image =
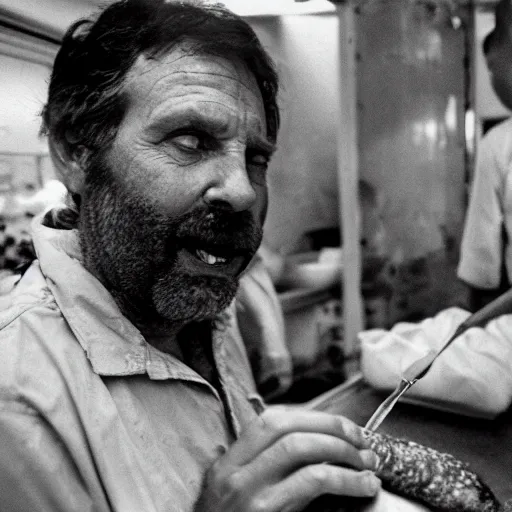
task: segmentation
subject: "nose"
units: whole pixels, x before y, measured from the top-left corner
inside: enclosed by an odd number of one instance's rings
[[[232,154],[226,155],[215,164],[214,169],[214,174],[203,194],[204,200],[209,206],[238,212],[250,209],[256,203],[257,195],[249,176],[246,166],[245,154]]]

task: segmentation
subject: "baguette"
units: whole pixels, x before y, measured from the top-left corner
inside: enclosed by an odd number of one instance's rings
[[[512,499],[502,505],[491,490],[469,466],[447,453],[442,453],[409,440],[397,438],[387,435],[366,431],[365,436],[369,438],[372,450],[378,455],[380,460],[376,475],[382,480],[384,492],[387,496],[401,496],[416,503],[423,505],[429,510],[440,512],[512,512]],[[325,495],[311,502],[304,512],[396,512],[396,506],[389,510],[390,500],[354,498],[331,495]]]
[[[369,437],[372,450],[381,458],[376,473],[382,481],[384,487],[393,492],[415,500],[439,511],[460,512],[498,512],[512,509],[512,505],[508,502],[506,510],[503,508],[490,489],[468,466],[451,455],[437,451],[414,442],[372,432],[366,432],[366,436]]]

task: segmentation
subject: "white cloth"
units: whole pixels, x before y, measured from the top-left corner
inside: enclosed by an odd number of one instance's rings
[[[440,407],[473,416],[493,417],[507,409],[512,401],[512,315],[504,315],[488,323],[485,328],[472,328],[456,339],[434,363],[430,371],[407,392],[407,396],[421,400]],[[469,316],[468,312],[458,308],[450,308],[439,313],[434,317],[418,323],[398,323],[389,331],[376,329],[360,333],[362,353],[362,370],[365,380],[376,389],[390,391],[397,386],[405,369],[433,348],[440,349],[459,324]]]
[[[431,510],[424,505],[417,502],[414,502],[385,490],[386,489],[381,489],[374,500],[360,511],[363,512],[428,512]]]
[[[479,145],[475,169],[461,247],[461,256],[457,273],[462,280],[476,287],[487,289],[497,288],[499,284],[503,250],[502,229],[505,228],[509,240],[512,240],[512,117],[496,126],[488,132]],[[512,282],[512,249],[509,243],[505,250],[505,261],[508,277]]]

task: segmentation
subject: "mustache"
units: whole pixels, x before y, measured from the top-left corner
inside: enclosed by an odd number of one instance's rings
[[[256,223],[252,214],[248,211],[238,212],[219,210],[196,210],[183,215],[173,222],[175,228],[172,235],[168,240],[174,250],[180,246],[193,246],[210,247],[220,249],[224,248],[232,252],[254,254],[260,245],[263,234],[262,226]]]

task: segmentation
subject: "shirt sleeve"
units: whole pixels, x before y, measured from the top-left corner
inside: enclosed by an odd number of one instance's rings
[[[459,278],[473,286],[486,289],[499,287],[503,250],[502,243],[503,211],[501,201],[502,164],[499,157],[500,146],[498,137],[491,132],[482,141],[479,149],[466,218],[461,246],[461,256],[457,272]]]
[[[441,402],[453,410],[475,416],[495,417],[509,408],[512,402],[512,345],[511,341],[512,325],[512,315],[506,314],[493,319],[484,327],[470,328],[457,338],[436,362],[427,374],[412,387],[408,394],[412,398]],[[441,311],[434,316],[417,323],[399,322],[389,330],[375,329],[361,332],[358,336],[361,342],[361,369],[366,382],[375,388],[385,391],[394,389],[398,378],[409,365],[433,348],[437,350],[457,327],[470,316],[469,312],[460,308],[453,307]]]
[[[0,485],[1,509],[12,512],[100,512],[94,505],[66,448],[48,424],[37,414],[27,413],[19,403],[19,411],[10,404],[6,407],[0,403]]]

